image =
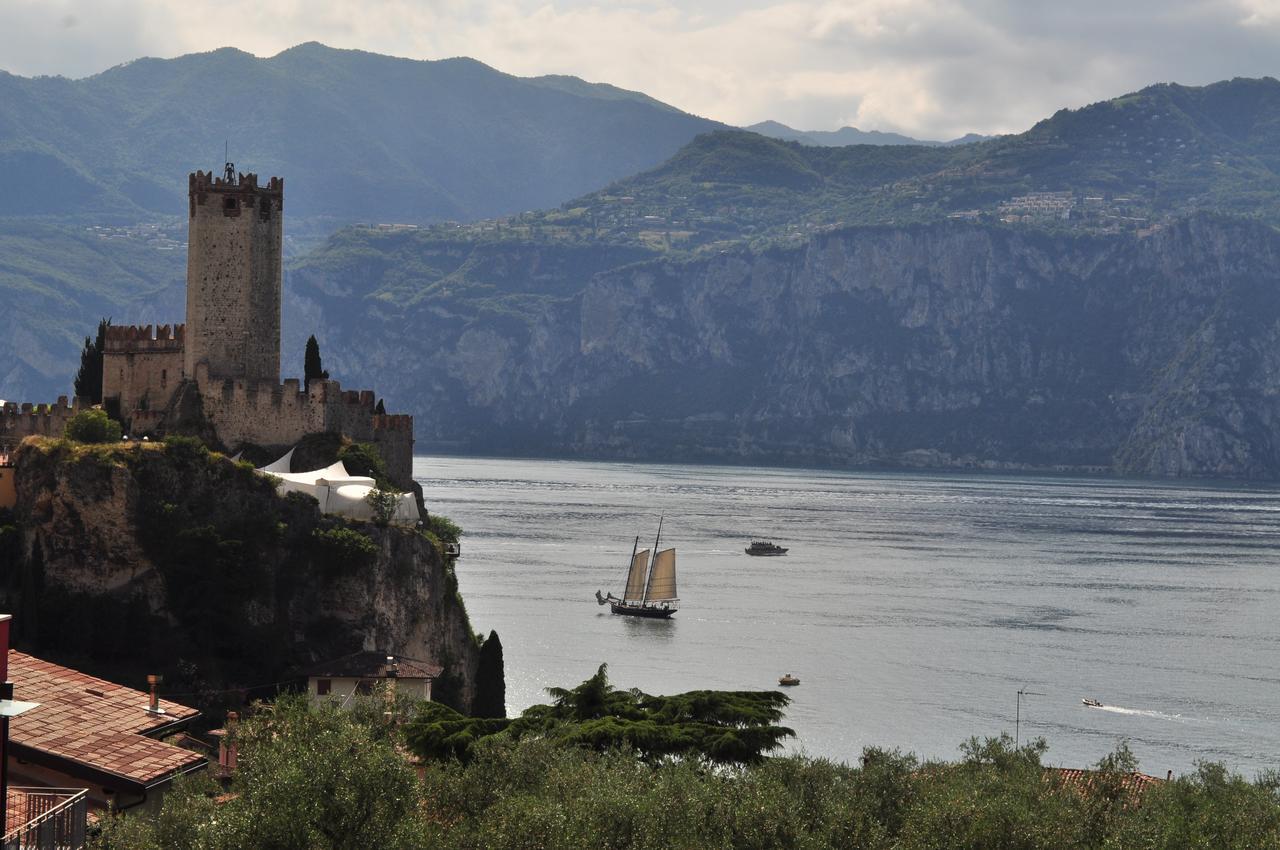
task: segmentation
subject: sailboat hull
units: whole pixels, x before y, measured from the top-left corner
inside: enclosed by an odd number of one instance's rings
[[[629,616],[659,619],[667,619],[677,612],[675,608],[646,605],[630,605],[611,601],[610,605],[612,613]]]

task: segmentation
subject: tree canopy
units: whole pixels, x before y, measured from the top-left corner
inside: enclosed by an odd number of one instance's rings
[[[304,382],[308,387],[312,380],[325,380],[329,379],[329,373],[323,369],[318,343],[315,336],[311,335],[307,340],[304,353]]]
[[[100,409],[91,409],[79,412],[68,421],[64,429],[64,436],[68,439],[86,443],[108,443],[121,441],[122,431],[119,423],[109,418],[106,412]]]
[[[471,756],[471,747],[479,738],[505,731],[511,738],[542,737],[560,744],[602,751],[629,748],[645,761],[657,761],[667,757],[701,758],[720,764],[753,764],[761,761],[765,753],[776,750],[794,731],[778,724],[790,699],[775,691],[695,691],[669,696],[653,696],[637,690],[616,690],[608,681],[606,664],[602,664],[594,675],[572,689],[549,688],[552,704],[532,706],[514,721],[471,719],[434,706],[427,708],[410,725],[405,735],[411,748],[422,757],[450,756],[465,760]]]
[[[111,324],[111,318],[100,319],[95,338],[85,337],[78,371],[74,380],[74,388],[77,397],[90,399],[93,404],[100,404],[103,399],[103,353],[105,349],[105,340],[106,330]]]

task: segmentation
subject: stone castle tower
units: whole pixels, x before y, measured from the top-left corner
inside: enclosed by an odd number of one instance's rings
[[[199,171],[189,176],[189,236],[183,373],[194,377],[198,363],[207,364],[209,376],[280,383],[283,179],[272,177],[266,186],[258,186],[257,174],[236,174],[229,163],[223,177]]]
[[[308,434],[335,433],[377,446],[397,486],[413,488],[413,417],[378,412],[373,390],[345,391],[337,380],[280,380],[281,332],[283,180],[274,176],[262,187],[255,173],[238,174],[228,162],[222,176],[199,171],[189,175],[189,231],[186,324],[107,327],[103,357],[103,405],[115,412],[129,434],[161,436],[199,421],[212,430],[213,442],[230,452],[249,446],[283,452]],[[16,444],[28,435],[59,435],[68,419],[86,405],[80,399],[68,404],[65,396],[52,406],[4,404],[0,409],[0,447]]]

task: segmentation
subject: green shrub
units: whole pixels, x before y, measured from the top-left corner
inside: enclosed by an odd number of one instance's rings
[[[385,462],[376,446],[370,443],[355,442],[343,446],[337,453],[337,459],[343,462],[344,466],[352,475],[370,477],[374,479],[380,489],[391,489],[391,481]]]
[[[437,539],[444,543],[457,544],[464,531],[461,527],[444,515],[434,513],[429,515],[426,530],[434,534]]]
[[[327,575],[338,575],[359,572],[371,565],[376,557],[378,549],[375,543],[366,535],[345,525],[326,529],[315,529],[312,533],[313,551],[317,563]]]
[[[402,494],[393,488],[380,488],[370,491],[364,499],[373,511],[373,522],[380,527],[386,527],[394,517]]]
[[[67,422],[63,433],[67,439],[83,443],[102,443],[119,442],[122,437],[122,431],[119,423],[109,418],[105,411],[96,408],[79,412]]]

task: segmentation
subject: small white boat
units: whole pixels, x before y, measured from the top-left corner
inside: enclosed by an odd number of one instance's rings
[[[1087,707],[1093,707],[1100,708],[1104,705],[1099,701],[1095,699],[1089,698],[1082,698],[1082,704]]]

